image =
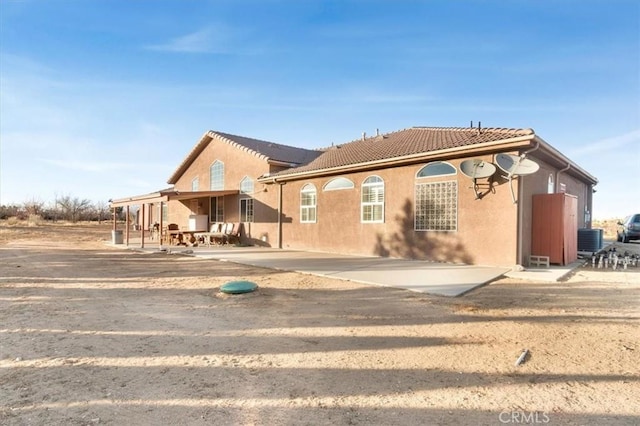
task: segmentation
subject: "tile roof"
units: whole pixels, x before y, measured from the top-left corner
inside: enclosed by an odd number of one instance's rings
[[[532,129],[483,128],[479,132],[477,128],[414,127],[390,133],[367,138],[363,140],[357,140],[329,148],[317,158],[307,164],[280,172],[276,175],[281,176],[306,172],[310,172],[378,161],[391,160],[401,157],[504,140],[521,137],[528,137],[532,138],[536,135]]]
[[[272,142],[256,139],[219,132],[212,131],[208,133],[217,135],[227,140],[242,146],[268,159],[286,163],[291,163],[295,165],[302,165],[310,162],[322,154],[322,151],[312,150],[284,145]]]
[[[174,185],[182,175],[193,162],[204,150],[214,138],[246,150],[263,159],[268,162],[273,161],[292,166],[307,164],[323,153],[322,151],[293,147],[272,142],[219,132],[213,131],[208,131],[202,137],[170,177],[167,182]]]

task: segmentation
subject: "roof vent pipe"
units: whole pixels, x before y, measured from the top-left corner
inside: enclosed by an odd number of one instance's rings
[[[481,123],[479,120],[477,130],[477,134],[480,135],[481,133]]]
[[[473,122],[471,119],[470,123],[470,127],[472,130],[473,126]]]
[[[362,135],[362,140],[364,141],[366,138],[366,132],[363,132]]]
[[[380,129],[376,128],[376,136],[379,136],[380,135],[379,130]]]

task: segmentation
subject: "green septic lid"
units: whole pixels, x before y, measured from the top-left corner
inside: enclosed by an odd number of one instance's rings
[[[238,294],[252,292],[258,288],[257,284],[253,282],[249,281],[241,280],[236,281],[231,281],[224,284],[220,287],[220,291],[224,293],[233,294]]]

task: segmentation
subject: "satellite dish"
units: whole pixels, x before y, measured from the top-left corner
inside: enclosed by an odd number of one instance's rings
[[[493,164],[480,159],[475,158],[463,161],[460,165],[460,171],[466,176],[473,179],[486,178],[492,176],[496,172],[496,168]]]
[[[513,203],[516,204],[517,202],[513,188],[512,183],[511,183],[514,176],[522,176],[532,174],[538,171],[540,167],[539,164],[532,160],[524,158],[524,156],[520,156],[502,153],[496,155],[496,163],[501,169],[507,173],[507,177],[509,181]]]
[[[466,176],[474,180],[473,188],[476,195],[476,199],[480,199],[482,195],[479,190],[479,186],[477,183],[477,179],[490,177],[496,172],[496,168],[493,164],[477,158],[465,160],[460,164],[460,171]]]
[[[515,176],[519,176],[533,174],[539,170],[539,164],[532,160],[515,155],[502,153],[496,155],[496,163],[502,170],[508,174],[508,177]]]

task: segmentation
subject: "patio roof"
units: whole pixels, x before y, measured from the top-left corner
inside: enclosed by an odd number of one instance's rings
[[[239,194],[239,190],[200,191],[178,191],[173,189],[169,189],[141,195],[118,199],[111,200],[110,203],[111,208],[118,207],[136,205],[164,202],[175,200],[183,200],[207,197],[213,197]]]

